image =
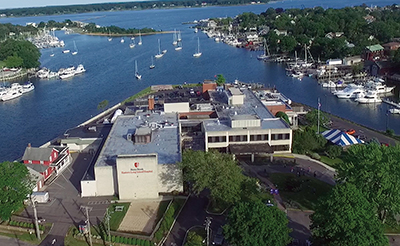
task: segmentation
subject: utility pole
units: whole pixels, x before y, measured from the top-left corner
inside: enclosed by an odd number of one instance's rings
[[[30,196],[30,200],[33,208],[34,214],[35,225],[36,231],[37,236],[38,240],[41,240],[40,232],[39,227],[38,221],[37,212],[35,201],[33,201],[32,196]]]
[[[81,206],[82,209],[85,209],[86,219],[87,217],[86,224],[88,229],[89,239],[90,246],[92,246],[92,242],[91,229],[90,224],[89,211],[92,210],[92,207],[85,206]]]
[[[108,208],[106,210],[106,214],[105,218],[107,223],[107,228],[108,238],[109,244],[110,246],[112,245],[111,242],[110,227],[110,216]]]
[[[210,217],[206,217],[206,219],[205,223],[207,235],[206,242],[206,246],[209,246],[209,233],[210,229],[211,221],[212,218]]]
[[[320,102],[320,98],[318,98],[318,121],[317,134],[321,133],[320,132],[320,110],[321,106]]]

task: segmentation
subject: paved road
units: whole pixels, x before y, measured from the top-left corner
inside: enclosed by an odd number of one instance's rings
[[[11,238],[3,236],[0,235],[0,245],[9,246],[14,246],[12,245],[21,246],[33,246],[33,244],[30,244],[26,242],[19,240],[20,239]]]

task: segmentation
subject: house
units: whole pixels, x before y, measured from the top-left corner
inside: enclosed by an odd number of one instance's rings
[[[44,180],[46,180],[51,176],[56,176],[64,170],[70,163],[71,159],[68,147],[56,146],[51,146],[43,148],[39,148],[33,147],[29,144],[25,151],[22,159],[24,164],[29,168],[33,169],[39,173],[44,176]]]
[[[393,73],[393,71],[394,73],[396,68],[395,66],[392,62],[388,61],[366,61],[364,66],[367,71],[373,76],[377,76],[379,75],[381,76]]]
[[[375,44],[377,45],[366,46],[365,51],[364,49],[364,54],[363,56],[364,60],[371,60],[369,61],[379,60],[383,57],[384,53],[384,47],[383,47],[379,44]]]
[[[349,66],[363,62],[362,61],[362,60],[361,56],[353,56],[349,57],[345,57],[343,60],[343,65],[347,65]]]
[[[27,168],[29,172],[30,178],[31,176],[31,180],[35,185],[34,189],[33,187],[33,192],[40,191],[41,189],[44,185],[44,176],[40,173],[29,167],[27,167]]]
[[[400,43],[398,42],[390,42],[382,45],[384,48],[384,53],[386,56],[390,56],[391,54],[391,52],[395,51],[400,48]]]
[[[368,15],[364,17],[364,18],[367,23],[368,24],[369,24],[375,21],[376,20],[374,16]]]

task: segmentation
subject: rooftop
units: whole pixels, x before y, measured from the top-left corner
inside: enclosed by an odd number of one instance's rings
[[[382,50],[384,49],[383,46],[379,45],[381,44],[377,44],[375,45],[367,46],[366,48],[372,52]]]
[[[158,164],[174,164],[182,160],[180,151],[178,122],[177,115],[171,113],[165,114],[161,112],[152,114],[140,113],[136,116],[132,115],[122,115],[118,117],[113,126],[103,148],[100,153],[95,165],[96,167],[105,166],[112,166],[116,164],[116,159],[118,155],[146,154],[157,153],[158,155]],[[128,139],[128,134],[132,134],[136,132],[146,132],[152,135],[150,143],[144,144],[134,144],[134,142]]]

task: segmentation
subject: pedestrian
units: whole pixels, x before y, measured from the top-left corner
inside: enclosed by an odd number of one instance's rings
[[[270,192],[271,195],[274,194],[274,188],[273,190],[271,187]]]
[[[309,165],[308,169],[308,173],[312,172],[311,171],[311,167]]]
[[[300,172],[298,170],[297,175],[299,178],[300,176]]]
[[[293,173],[294,169],[295,168],[291,167],[291,173]]]

